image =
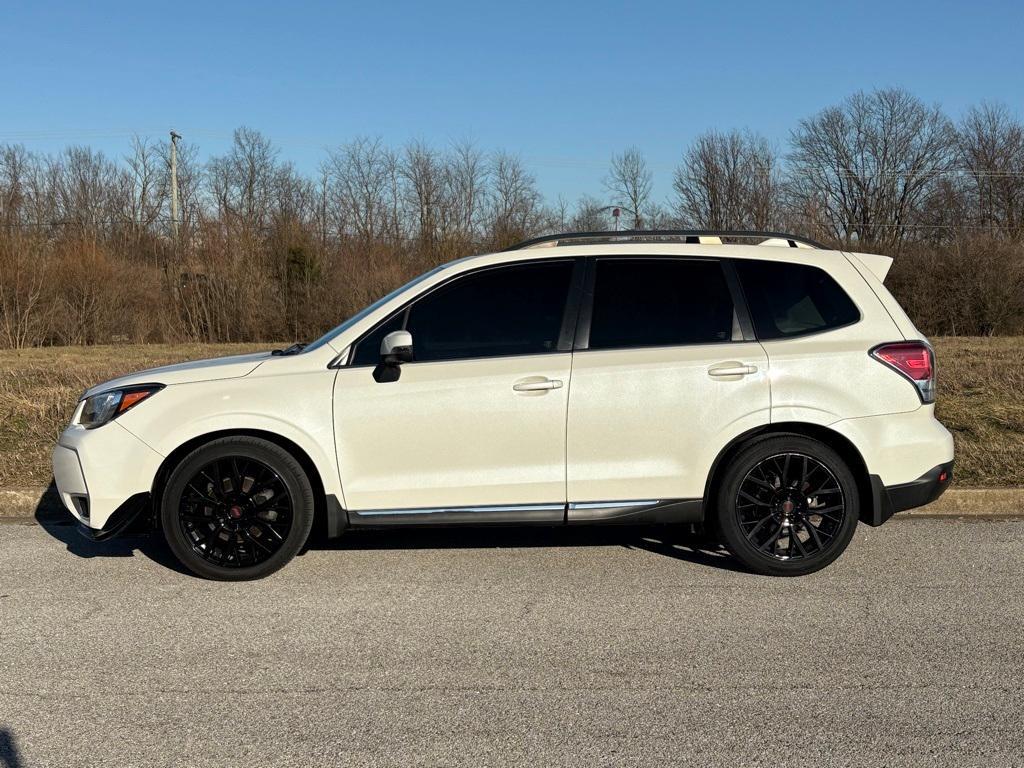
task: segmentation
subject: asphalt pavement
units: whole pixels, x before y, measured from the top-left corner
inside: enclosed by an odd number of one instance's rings
[[[176,570],[164,545],[142,537],[101,544],[87,543],[65,524],[0,523],[0,766],[404,766],[917,765],[992,766],[1024,764],[1024,522],[897,519],[877,530],[861,526],[847,554],[822,573],[798,579],[767,579],[736,570],[732,561],[689,537],[664,531],[509,529],[354,534],[327,547],[311,549],[270,579],[241,585],[206,582]]]

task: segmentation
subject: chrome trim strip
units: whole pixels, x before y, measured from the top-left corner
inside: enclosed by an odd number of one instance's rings
[[[565,509],[565,504],[551,504],[511,505],[448,507],[397,509],[389,509],[349,511],[353,514],[364,517],[400,515],[426,515],[446,513],[493,513],[516,512],[551,511],[561,511]]]
[[[626,501],[610,501],[588,502],[577,502],[569,504],[569,510],[587,510],[592,509],[619,508],[649,506],[660,504],[662,500],[630,500]]]

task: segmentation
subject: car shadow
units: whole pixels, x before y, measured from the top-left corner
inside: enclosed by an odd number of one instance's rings
[[[640,526],[608,525],[604,526],[555,527],[544,526],[459,528],[423,528],[392,530],[349,531],[337,539],[314,542],[307,549],[363,550],[523,548],[598,547],[617,546],[724,570],[745,572],[722,546],[691,526]]]
[[[17,746],[16,741],[12,733],[6,729],[0,728],[0,768],[21,768],[23,764]]]
[[[410,528],[398,530],[349,530],[340,538],[329,540],[315,534],[299,554],[317,550],[381,550],[594,547],[616,546],[655,554],[682,561],[730,571],[743,571],[742,567],[718,544],[691,526],[608,526],[552,527],[542,526],[459,528]],[[106,541],[94,541],[78,533],[78,521],[61,505],[52,481],[36,508],[35,519],[46,532],[64,545],[69,553],[82,558],[105,557],[133,557],[137,552],[161,565],[186,575],[193,575],[179,563],[160,534],[128,533]]]
[[[63,544],[69,553],[82,558],[105,557],[133,557],[137,552],[159,564],[183,574],[193,575],[181,565],[168,548],[162,537],[145,533],[126,533],[106,541],[94,541],[81,534],[78,530],[79,523],[62,505],[53,481],[41,497],[34,514],[35,521],[52,537]]]

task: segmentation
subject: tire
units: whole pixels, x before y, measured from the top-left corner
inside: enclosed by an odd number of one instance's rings
[[[740,451],[730,463],[717,489],[715,525],[723,544],[748,569],[758,574],[776,576],[800,576],[820,570],[839,557],[851,541],[859,518],[860,502],[855,477],[840,455],[822,442],[796,435],[783,435],[754,442]]]
[[[300,551],[309,536],[314,516],[314,497],[309,479],[296,458],[278,445],[256,437],[236,436],[214,440],[189,453],[171,473],[161,498],[160,521],[165,538],[173,553],[186,568],[199,576],[213,580],[238,581],[263,578],[280,569]]]

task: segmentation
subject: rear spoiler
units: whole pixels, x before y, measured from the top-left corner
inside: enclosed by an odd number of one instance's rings
[[[876,254],[858,253],[848,253],[848,255],[860,261],[871,273],[875,275],[880,282],[884,282],[886,276],[894,260],[890,257]]]

